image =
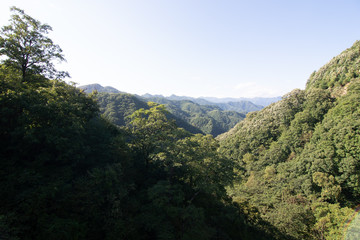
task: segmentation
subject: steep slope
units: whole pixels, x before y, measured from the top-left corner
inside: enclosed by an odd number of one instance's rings
[[[360,44],[358,40],[353,46],[343,52],[310,76],[305,90],[295,90],[284,96],[282,100],[272,104],[258,112],[248,114],[246,118],[230,131],[218,137],[221,142],[221,152],[236,162],[239,176],[242,180],[235,183],[235,187],[228,191],[238,203],[249,202],[258,208],[263,219],[272,223],[281,231],[297,239],[341,239],[344,233],[343,224],[350,216],[352,212],[351,208],[360,203],[360,107],[360,81],[359,77],[360,61]]]
[[[59,240],[72,239],[83,240],[122,239],[135,240],[172,239],[223,240],[240,239],[245,240],[254,239],[265,240],[286,238],[267,222],[261,220],[255,210],[247,204],[240,205],[233,203],[227,194],[225,187],[232,183],[234,176],[233,162],[218,151],[219,144],[212,136],[199,134],[194,135],[177,126],[174,121],[169,120],[164,106],[149,102],[146,109],[142,108],[132,113],[127,126],[119,128],[102,117],[94,94],[88,95],[60,79],[52,80],[46,78],[47,74],[59,76],[68,74],[63,72],[57,72],[51,61],[53,57],[63,60],[60,47],[43,35],[52,27],[42,24],[17,8],[11,7],[20,15],[12,14],[11,26],[4,26],[0,32],[0,144],[0,239],[42,240],[53,239]],[[129,94],[119,97],[120,105],[111,109],[132,110],[143,105]],[[30,71],[24,71],[24,48],[27,60],[37,60],[29,62]],[[4,61],[6,54],[14,64]],[[128,120],[113,115],[113,120]],[[8,31],[16,33],[7,35]],[[15,41],[21,35],[20,41]]]
[[[111,87],[103,87],[98,84],[92,84],[79,87],[87,93],[91,93],[93,91],[97,91],[97,97],[101,112],[105,116],[112,122],[120,126],[124,126],[126,123],[126,118],[136,110],[147,107],[146,101],[152,101],[161,104],[165,104],[170,114],[168,117],[175,120],[178,126],[192,133],[198,133],[209,134],[216,136],[225,132],[232,128],[237,123],[245,118],[245,115],[236,111],[225,111],[221,109],[232,109],[244,111],[257,110],[263,108],[249,102],[237,103],[208,103],[211,105],[201,105],[208,102],[204,100],[200,101],[203,104],[198,104],[188,100],[184,100],[178,101],[174,100],[170,100],[162,96],[154,96],[149,94],[143,95],[146,97],[141,97],[121,92]]]
[[[351,48],[347,49],[339,55],[335,57],[325,65],[316,72],[311,75],[307,83],[306,88],[307,89],[315,88],[328,89],[335,95],[333,96],[339,96],[346,93],[344,87],[349,83],[359,78],[360,74],[360,41],[356,41]]]
[[[148,107],[146,103],[140,100],[134,96],[130,94],[124,94],[120,93],[120,94],[103,93],[99,92],[96,97],[100,108],[100,112],[108,119],[115,124],[123,127],[126,123],[126,117],[130,115],[135,111],[141,108],[146,108]]]
[[[206,134],[210,134],[216,136],[225,132],[232,128],[237,123],[245,118],[245,115],[234,111],[224,111],[219,107],[211,105],[200,105],[188,100],[182,100],[178,101],[174,100],[169,100],[165,98],[159,97],[154,97],[145,99],[151,101],[161,104],[164,104],[171,113],[177,117],[183,119],[190,124],[196,127]]]
[[[96,97],[99,105],[101,114],[113,123],[119,126],[125,126],[129,121],[128,117],[134,112],[139,109],[148,109],[148,106],[146,102],[139,99],[135,96],[130,94],[122,93],[98,93]],[[168,116],[169,119],[173,119],[179,127],[183,128],[188,131],[195,134],[198,133],[202,133],[202,131],[194,126],[193,126],[181,118],[170,113]]]

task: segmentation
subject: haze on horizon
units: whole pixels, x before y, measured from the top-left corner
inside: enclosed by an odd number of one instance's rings
[[[10,17],[9,7],[17,6],[36,19],[53,27],[53,32],[49,35],[63,50],[67,63],[58,67],[69,72],[73,76],[70,80],[82,85],[98,83],[104,86],[112,86],[122,91],[137,94],[155,94],[200,97],[271,97],[280,96],[296,88],[304,88],[308,77],[331,59],[360,39],[358,28],[360,21],[358,13],[360,9],[360,2],[353,0],[336,1],[332,0],[306,1],[265,0],[245,1],[186,0],[180,1],[152,0],[116,1],[112,0],[90,1],[2,0],[0,4],[0,26],[7,25]]]

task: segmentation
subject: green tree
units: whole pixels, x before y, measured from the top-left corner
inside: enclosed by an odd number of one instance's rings
[[[316,224],[313,226],[314,236],[317,239],[322,240],[329,239],[327,240],[345,239],[349,239],[345,238],[346,230],[344,227],[344,223],[346,223],[350,218],[354,211],[350,208],[346,207],[341,208],[339,204],[329,204],[322,202],[315,202],[312,207],[314,210],[314,215],[316,219]],[[356,238],[348,238],[350,239],[354,239]]]
[[[9,25],[2,27],[0,34],[0,56],[5,58],[2,62],[11,67],[20,71],[22,75],[22,81],[29,81],[28,76],[40,74],[49,78],[56,78],[61,79],[70,76],[67,72],[56,70],[52,60],[65,61],[62,50],[58,45],[54,44],[52,40],[46,36],[52,30],[51,26],[44,24],[28,15],[22,10],[12,6],[11,9],[14,13],[11,17]]]
[[[129,117],[131,120],[128,126],[132,138],[130,146],[143,158],[146,166],[153,160],[158,159],[157,155],[162,152],[168,147],[173,145],[178,139],[190,134],[179,128],[178,129],[174,121],[170,120],[166,117],[167,112],[164,105],[159,105],[152,102],[148,102],[149,109],[140,109],[136,111]]]

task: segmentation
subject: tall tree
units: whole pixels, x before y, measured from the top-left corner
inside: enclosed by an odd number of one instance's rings
[[[54,65],[53,60],[57,60],[60,62],[65,61],[61,48],[53,42],[50,38],[46,36],[53,29],[48,24],[43,24],[39,21],[34,19],[28,15],[22,10],[13,6],[9,9],[15,13],[11,17],[9,25],[2,27],[0,34],[0,56],[5,57],[1,62],[22,72],[22,81],[28,81],[28,77],[34,74],[40,74],[49,78],[56,78],[61,79],[70,76],[67,72],[56,70]]]

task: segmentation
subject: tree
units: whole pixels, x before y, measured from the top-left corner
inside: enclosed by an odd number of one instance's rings
[[[0,34],[0,57],[6,57],[2,61],[5,65],[10,66],[22,72],[22,81],[28,81],[28,76],[40,74],[46,77],[61,79],[70,76],[67,72],[56,70],[54,65],[53,60],[58,60],[59,62],[66,61],[59,46],[54,44],[52,40],[46,36],[53,29],[48,24],[43,24],[39,21],[34,19],[28,15],[22,10],[15,7],[11,7],[10,10],[14,12],[10,20],[10,25],[2,27]]]

